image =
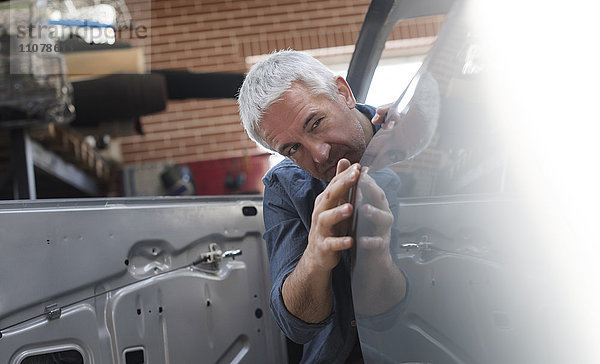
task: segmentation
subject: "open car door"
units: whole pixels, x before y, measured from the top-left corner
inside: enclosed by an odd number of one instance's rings
[[[263,239],[262,198],[223,198],[179,198],[74,200],[0,203],[0,332],[0,362],[13,364],[26,363],[241,363],[281,363],[287,361],[284,338],[268,312],[268,293],[271,284]]]
[[[480,26],[493,16],[481,1],[457,0],[450,11],[445,24],[423,64],[406,89],[398,90],[399,98],[390,108],[385,121],[368,146],[361,162],[363,168],[356,192],[354,224],[356,247],[352,285],[360,342],[367,363],[591,363],[598,360],[597,308],[599,300],[592,283],[597,269],[583,256],[568,249],[575,235],[554,196],[545,192],[547,182],[532,157],[518,153],[516,130],[529,120],[513,113],[513,118],[503,118],[511,107],[498,64],[519,54],[506,54],[490,58],[488,34]],[[386,11],[372,11],[365,22],[349,72],[349,81],[362,102],[389,30],[398,20],[415,15],[429,15],[420,10],[424,3],[434,9],[446,9],[447,1],[375,1],[371,7]]]

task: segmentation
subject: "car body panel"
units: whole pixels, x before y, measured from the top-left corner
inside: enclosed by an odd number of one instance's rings
[[[556,201],[558,196],[547,193],[545,180],[533,153],[528,156],[514,145],[528,120],[511,109],[500,73],[507,59],[519,58],[519,54],[507,53],[492,59],[482,22],[494,14],[480,1],[460,0],[455,3],[439,36],[413,80],[390,108],[383,124],[368,146],[361,161],[362,171],[355,193],[354,226],[356,246],[352,285],[360,342],[367,363],[593,363],[599,358],[597,330],[588,323],[598,321],[598,299],[589,283],[594,270],[582,256],[568,249],[576,232]],[[383,217],[377,221],[373,205]],[[386,203],[377,200],[384,193]],[[386,39],[386,34],[375,38]]]
[[[129,200],[125,199],[53,201],[6,203],[0,205],[0,227],[3,251],[0,273],[4,278],[0,283],[0,324],[2,335],[0,339],[0,362],[18,363],[27,356],[72,346],[83,355],[84,362],[103,362],[126,363],[125,354],[129,351],[142,351],[147,362],[285,362],[285,340],[268,313],[268,294],[270,283],[264,242],[261,198],[234,199],[230,198],[156,198]],[[203,259],[216,252],[242,253],[230,258]]]

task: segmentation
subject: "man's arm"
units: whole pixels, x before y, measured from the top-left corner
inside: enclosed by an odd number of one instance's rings
[[[282,292],[284,303],[289,312],[303,321],[310,323],[318,323],[326,319],[331,313],[333,305],[333,296],[331,278],[332,270],[339,262],[341,255],[341,251],[351,247],[353,243],[352,237],[343,235],[347,231],[345,222],[352,215],[352,205],[347,202],[349,189],[356,184],[359,175],[360,165],[356,164],[351,166],[349,160],[343,159],[338,162],[336,175],[324,191],[316,199],[311,221],[307,247],[295,268],[283,283]]]

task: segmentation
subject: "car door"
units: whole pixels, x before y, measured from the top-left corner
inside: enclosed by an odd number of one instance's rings
[[[286,362],[284,338],[268,313],[268,295],[270,280],[263,239],[262,202],[260,198],[223,198],[178,198],[55,200],[0,203],[0,277],[0,362],[13,364],[24,363],[227,363]]]
[[[499,119],[494,111],[511,106],[489,95],[501,95],[491,73],[495,68],[486,56],[486,34],[478,27],[479,13],[476,1],[456,1],[436,42],[408,87],[399,91],[400,98],[390,107],[385,121],[370,143],[361,162],[363,169],[355,195],[354,229],[356,242],[352,289],[362,351],[367,363],[539,363],[594,362],[594,340],[581,317],[594,317],[594,313],[564,273],[579,261],[563,249],[570,241],[568,223],[550,195],[541,193],[543,178],[530,179],[537,165],[522,163],[531,160],[516,151],[505,126],[514,121]],[[371,75],[361,76],[351,70],[375,64],[381,52],[381,43],[364,50],[359,49],[375,31],[362,30],[349,74],[358,95],[366,96],[365,85]],[[400,13],[423,15],[418,8],[411,13],[409,2],[396,1],[383,21],[373,21],[372,27],[383,29],[404,16]]]

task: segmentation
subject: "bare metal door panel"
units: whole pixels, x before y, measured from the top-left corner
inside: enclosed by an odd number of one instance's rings
[[[595,189],[585,190],[578,177],[589,180],[590,165],[581,162],[581,138],[573,138],[571,145],[561,134],[584,130],[572,125],[571,115],[551,123],[555,105],[542,98],[538,102],[528,96],[543,92],[547,85],[534,76],[542,65],[560,69],[559,62],[552,63],[552,57],[543,57],[521,70],[522,61],[529,58],[524,49],[538,50],[542,44],[531,34],[531,23],[513,23],[513,18],[530,19],[527,12],[538,13],[538,7],[523,9],[506,2],[458,0],[453,3],[435,43],[406,89],[402,86],[380,129],[372,138],[360,162],[363,168],[356,189],[353,223],[356,246],[352,288],[361,347],[367,363],[598,363],[598,292],[594,284],[598,276],[593,218]],[[355,93],[363,96],[395,19],[403,18],[401,7],[417,1],[376,1],[367,15],[353,59]],[[555,87],[556,94],[586,94],[578,88]],[[560,164],[553,159],[555,149],[573,157]],[[582,109],[579,98],[570,104],[559,101],[564,110]],[[542,130],[557,124],[558,134],[548,140]],[[517,98],[508,97],[526,84],[528,91]],[[514,34],[498,26],[494,19],[504,20]],[[448,11],[440,2],[431,2],[432,9]],[[580,211],[564,207],[573,205],[581,197]],[[526,39],[526,48],[512,46]],[[390,73],[389,83],[402,79]]]
[[[270,285],[264,244],[261,199],[195,199],[101,200],[60,201],[4,204],[0,206],[0,228],[3,251],[0,275],[11,278],[0,280],[0,361],[17,363],[28,355],[67,348],[81,352],[84,362],[127,362],[126,357],[142,356],[146,362],[277,362],[285,361],[285,351],[281,334],[268,313],[267,295]]]
[[[391,247],[395,262],[405,275],[408,282],[407,296],[396,316],[391,317],[387,327],[374,327],[366,317],[359,324],[359,334],[369,362],[492,363],[560,363],[578,358],[577,347],[565,345],[553,346],[548,344],[563,341],[565,333],[574,331],[578,323],[560,321],[573,315],[566,311],[568,298],[554,294],[553,286],[560,278],[558,271],[550,266],[551,259],[542,251],[547,237],[537,231],[534,221],[528,220],[525,208],[515,201],[481,200],[403,204],[400,208],[397,239]]]

